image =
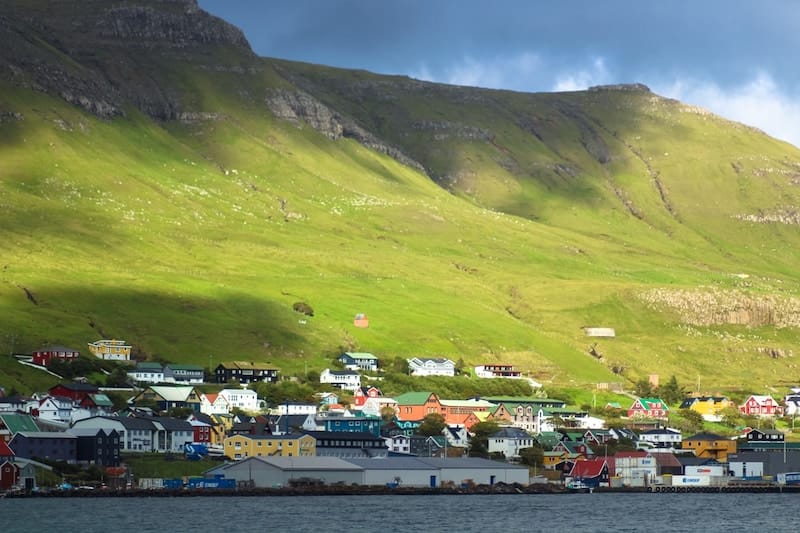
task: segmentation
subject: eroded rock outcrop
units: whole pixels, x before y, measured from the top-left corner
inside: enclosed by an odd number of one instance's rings
[[[101,118],[111,118],[125,114],[125,107],[132,106],[154,118],[165,120],[177,119],[183,114],[199,111],[186,108],[183,98],[183,88],[173,85],[162,76],[148,56],[184,54],[183,60],[191,58],[186,49],[205,46],[233,46],[245,57],[255,57],[240,29],[201,10],[195,0],[142,0],[134,2],[82,0],[80,9],[68,2],[57,2],[31,6],[23,0],[8,0],[0,3],[0,47],[4,52],[0,57],[0,77],[19,87],[37,90],[56,96]]]

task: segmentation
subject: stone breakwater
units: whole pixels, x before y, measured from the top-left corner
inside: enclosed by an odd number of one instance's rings
[[[348,496],[359,495],[434,495],[477,494],[558,494],[571,492],[562,486],[550,484],[537,484],[525,485],[500,483],[493,486],[479,485],[464,488],[448,487],[429,488],[423,487],[356,486],[337,485],[266,488],[209,489],[134,489],[118,490],[106,489],[84,490],[55,490],[49,491],[6,493],[5,498],[87,498],[110,497],[182,497],[205,496],[291,496],[336,495]]]

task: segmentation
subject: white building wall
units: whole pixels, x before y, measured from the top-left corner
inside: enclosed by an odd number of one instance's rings
[[[219,392],[219,396],[223,397],[231,407],[231,408],[236,407],[246,411],[258,411],[258,399],[256,391],[245,389],[224,389]]]

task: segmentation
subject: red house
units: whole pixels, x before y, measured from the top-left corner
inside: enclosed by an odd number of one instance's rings
[[[739,408],[742,413],[746,415],[765,416],[772,416],[781,415],[783,412],[783,408],[770,396],[751,395]]]
[[[60,346],[51,346],[32,352],[33,357],[32,362],[37,365],[44,366],[48,366],[52,359],[58,359],[70,362],[79,357],[80,353],[76,350]]]
[[[666,403],[659,398],[638,398],[627,411],[628,418],[667,418],[669,409]]]
[[[72,399],[75,402],[80,403],[87,399],[90,395],[98,394],[99,390],[96,386],[90,384],[76,383],[62,383],[50,388],[48,392],[50,396],[64,397]]]
[[[0,461],[13,458],[15,455],[12,449],[8,445],[4,439],[0,439]]]
[[[6,460],[0,464],[0,490],[8,490],[18,484],[20,474],[19,467],[10,461]]]
[[[203,443],[208,444],[212,442],[211,435],[211,425],[207,423],[197,420],[189,420],[189,422],[192,426],[193,430],[193,442],[198,443]]]
[[[355,390],[354,395],[354,405],[357,407],[363,406],[366,402],[368,398],[375,398],[383,396],[381,392],[377,387],[365,387],[363,386]]]
[[[0,439],[0,491],[8,490],[18,483],[20,473],[19,469],[15,464],[11,462],[15,454],[4,440]]]

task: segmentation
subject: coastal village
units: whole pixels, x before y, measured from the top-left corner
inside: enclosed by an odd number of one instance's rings
[[[619,391],[626,402],[575,406],[546,394],[543,387],[508,364],[487,364],[471,367],[465,380],[525,380],[533,393],[527,396],[444,397],[434,390],[415,390],[389,397],[381,392],[381,358],[366,352],[342,352],[334,366],[319,373],[319,389],[312,401],[287,400],[270,405],[255,385],[274,386],[283,379],[278,369],[260,362],[224,361],[207,370],[199,366],[131,360],[131,345],[115,339],[88,343],[89,358],[114,362],[124,368],[126,387],[99,387],[84,379],[64,380],[47,390],[28,395],[8,394],[0,381],[0,494],[33,495],[64,491],[199,490],[247,490],[298,487],[361,487],[447,489],[548,487],[560,491],[641,490],[652,492],[684,492],[714,490],[762,490],[800,484],[800,442],[790,439],[795,417],[800,409],[800,388],[792,388],[782,397],[751,394],[738,404],[722,395],[684,394],[669,402],[656,393],[667,390],[653,374],[647,383],[648,397]],[[144,476],[130,467],[134,457],[152,455],[200,466],[201,475]],[[19,363],[47,372],[88,356],[64,346],[49,346],[17,358]],[[456,377],[458,364],[450,359],[414,357],[406,360],[408,376]],[[706,429],[734,418],[749,423],[722,434]],[[114,405],[111,395],[125,394],[125,406]],[[74,472],[100,472],[101,481]],[[610,384],[596,384],[598,392]],[[678,419],[683,427],[670,427]]]

